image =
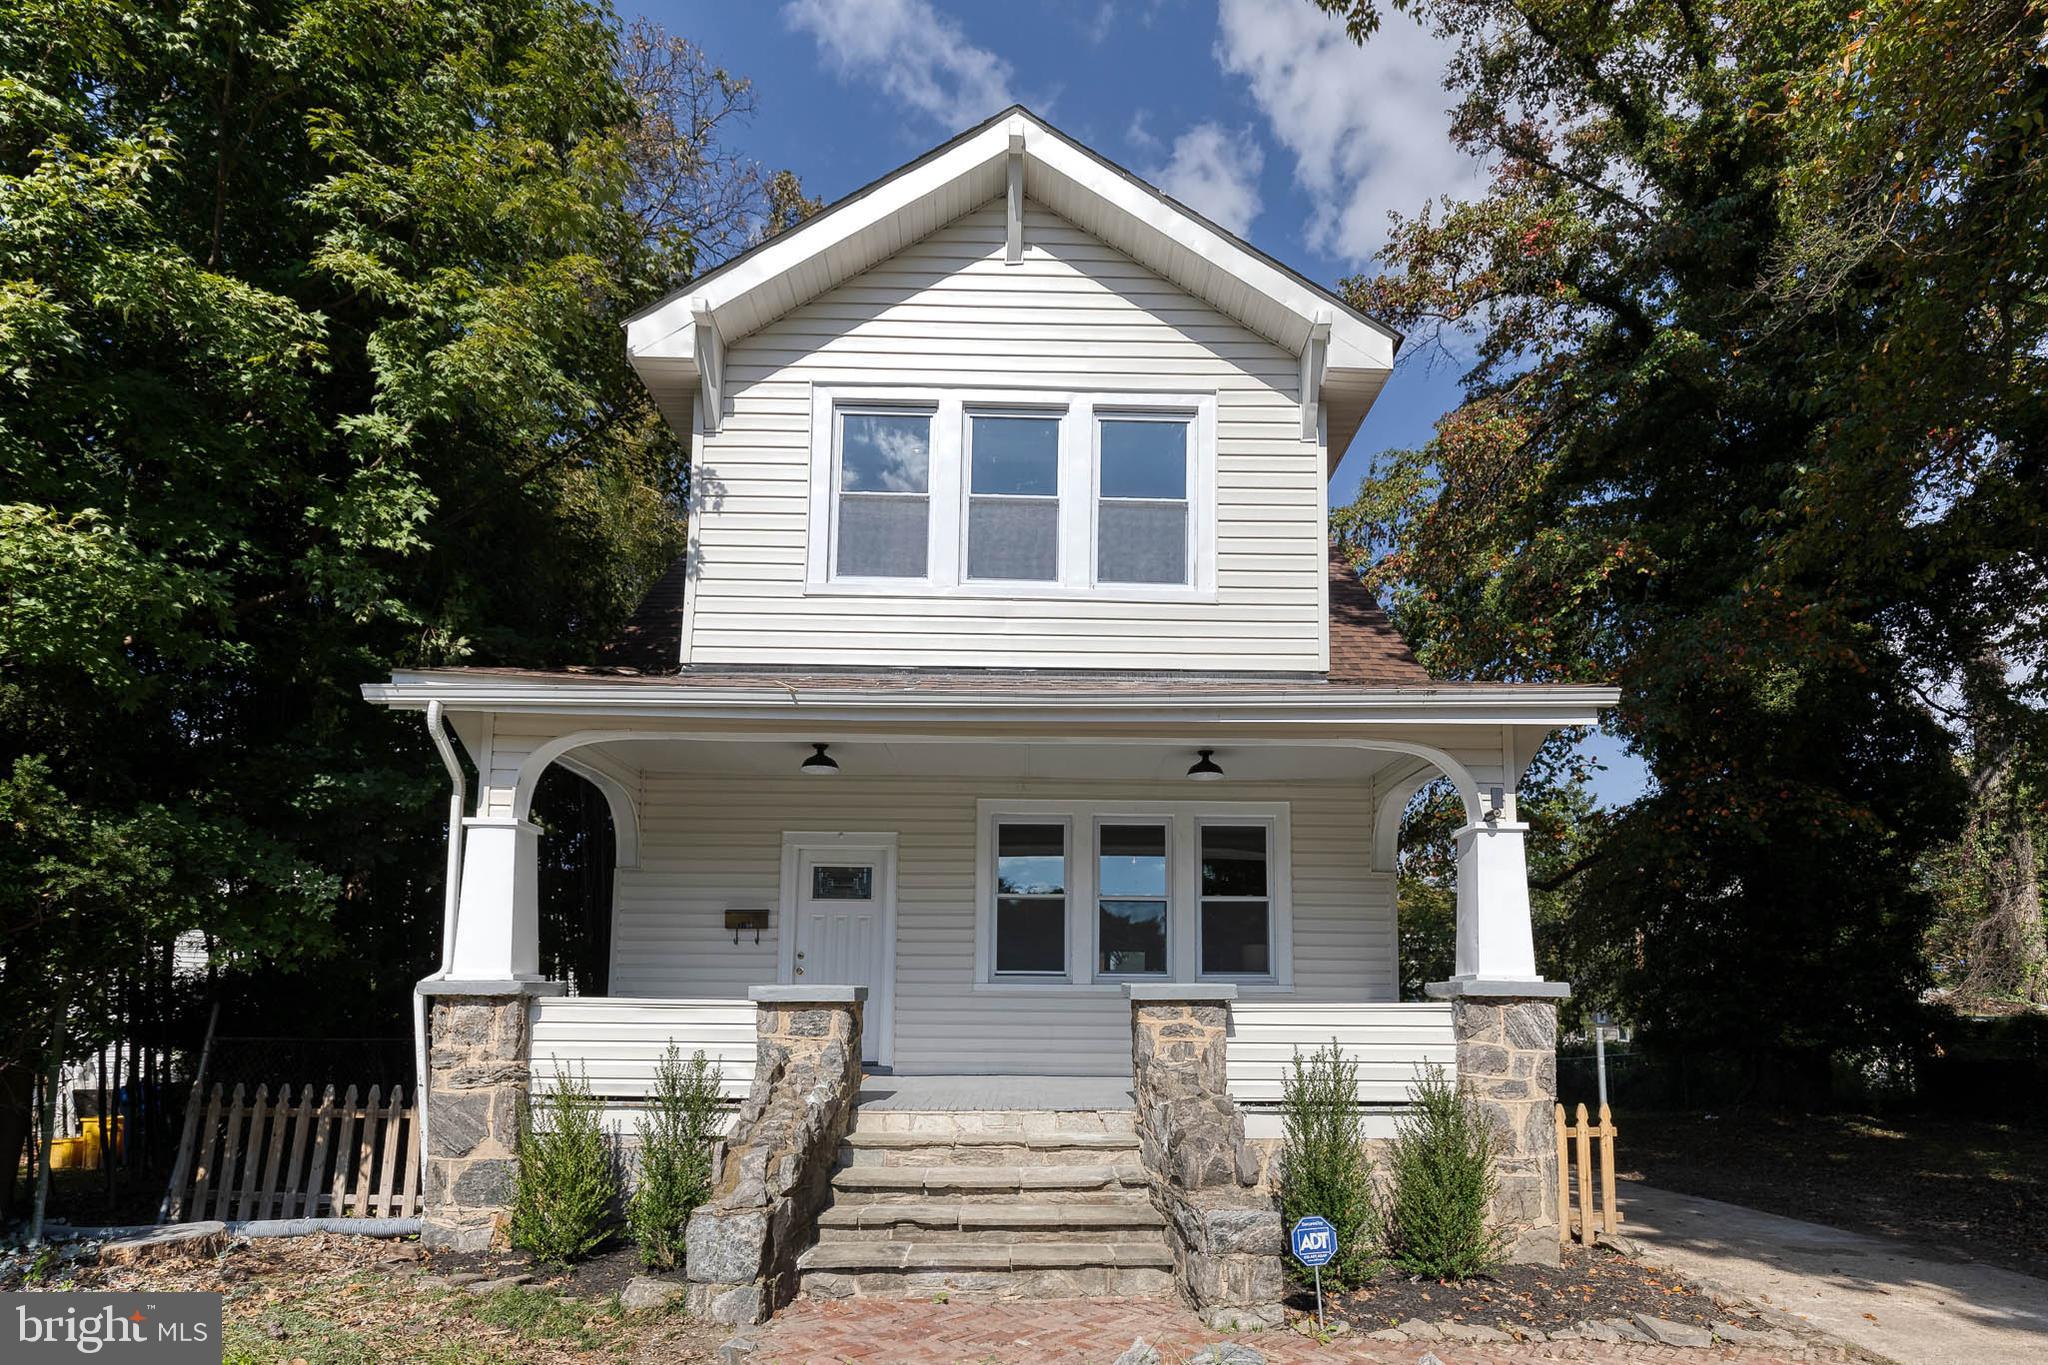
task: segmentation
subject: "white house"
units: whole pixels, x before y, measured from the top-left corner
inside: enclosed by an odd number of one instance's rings
[[[425,995],[521,1001],[536,1070],[576,1062],[608,1096],[630,1102],[668,1040],[722,1057],[738,1090],[752,1078],[756,987],[864,987],[862,1112],[882,1094],[904,1108],[1129,1109],[1133,996],[1228,1001],[1228,1091],[1265,1135],[1285,1059],[1336,1036],[1360,1061],[1368,1100],[1399,1104],[1418,1060],[1458,1061],[1455,1002],[1554,999],[1535,969],[1516,784],[1527,761],[1557,728],[1592,724],[1617,695],[1607,688],[1433,682],[1328,545],[1325,483],[1391,370],[1398,338],[1383,326],[1020,108],[1007,110],[710,273],[632,320],[625,339],[634,367],[693,450],[694,500],[687,555],[655,589],[610,657],[578,670],[459,668],[405,672],[364,691],[376,703],[424,712],[456,778],[445,960]],[[606,793],[619,839],[609,994],[566,998],[539,977],[532,796],[549,765],[569,766]],[[1411,794],[1439,775],[1454,783],[1469,817],[1459,836],[1457,973],[1427,1001],[1398,1000],[1394,885],[1398,821]],[[443,1174],[449,1204],[466,1156],[495,1161],[489,1133]],[[467,793],[446,731],[452,729],[480,777]]]

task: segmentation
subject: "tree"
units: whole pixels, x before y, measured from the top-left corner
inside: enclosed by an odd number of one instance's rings
[[[410,984],[432,967],[439,916],[442,777],[417,721],[373,712],[357,689],[395,667],[498,662],[544,666],[588,657],[681,546],[685,455],[624,363],[621,321],[696,268],[695,232],[718,220],[718,170],[695,177],[712,210],[651,233],[637,191],[671,159],[701,166],[712,128],[650,143],[609,10],[571,0],[371,5],[355,0],[261,0],[241,6],[59,7],[0,0],[0,608],[0,762],[8,819],[0,900],[0,1162],[13,1171],[27,1077],[53,1033],[54,983],[69,982],[75,1023],[105,1015],[95,993],[191,926],[215,941],[236,1028],[401,1033]],[[356,949],[305,965],[336,943]]]
[[[1453,44],[1454,136],[1492,170],[1483,196],[1398,216],[1380,275],[1345,282],[1352,302],[1471,360],[1463,400],[1425,448],[1382,457],[1344,523],[1425,662],[1444,676],[1621,682],[1617,728],[1650,764],[1655,789],[1617,816],[1579,873],[1577,939],[1624,945],[1607,984],[1649,1030],[1813,1072],[1832,1050],[1910,1039],[1925,969],[1917,945],[1933,909],[1915,864],[1960,825],[1965,792],[1952,761],[1957,735],[1926,702],[1930,679],[1957,679],[1988,652],[2038,658],[2040,618],[2047,568],[2038,448],[2040,213],[1985,209],[1964,241],[1938,174],[1916,188],[1917,206],[1849,268],[1825,244],[1875,199],[1840,173],[1852,165],[1878,177],[1894,132],[1914,143],[1906,161],[1953,166],[1958,131],[1983,131],[2035,193],[2039,8],[2011,4],[1988,30],[1960,3],[1877,8],[1668,3],[1534,5],[1500,0],[1396,0]],[[1859,129],[1870,99],[1900,108],[1887,80],[1938,93],[1957,73],[1928,54],[1976,42],[1960,69],[1991,76],[1990,94],[1943,97],[1944,119],[1924,128],[1908,113]],[[1915,33],[1919,67],[1892,48],[1881,77],[1858,67],[1875,31]],[[1383,17],[1371,0],[1322,0],[1366,41]],[[1989,296],[1971,282],[1973,248],[2014,272]],[[1937,345],[1969,351],[1955,367],[1910,337],[1944,307]],[[2000,685],[2001,714],[2015,725],[2027,712],[2024,687]]]

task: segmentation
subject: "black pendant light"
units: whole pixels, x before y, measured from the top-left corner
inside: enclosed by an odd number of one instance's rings
[[[840,765],[827,753],[828,745],[824,743],[813,743],[815,752],[801,762],[800,769],[805,774],[815,776],[824,776],[837,775]]]
[[[1199,781],[1214,781],[1222,779],[1225,775],[1224,770],[1212,758],[1214,750],[1205,748],[1198,751],[1199,755],[1198,761],[1191,765],[1187,772],[1188,778]]]

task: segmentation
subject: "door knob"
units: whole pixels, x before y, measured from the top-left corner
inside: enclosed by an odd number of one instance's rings
[[[800,966],[795,969],[795,975],[800,976],[804,974],[804,969]]]

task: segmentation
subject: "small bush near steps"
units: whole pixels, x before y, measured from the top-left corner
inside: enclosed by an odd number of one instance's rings
[[[602,1123],[602,1103],[592,1093],[583,1072],[569,1073],[557,1068],[553,1090],[530,1104],[523,1117],[517,1146],[518,1172],[508,1231],[511,1245],[546,1263],[567,1264],[583,1259],[603,1246],[617,1230],[621,1185],[617,1151]]]
[[[638,1182],[627,1211],[628,1224],[645,1266],[658,1271],[673,1271],[684,1265],[684,1235],[689,1215],[708,1197],[714,1176],[713,1153],[721,1103],[722,1072],[698,1050],[686,1066],[677,1047],[671,1043],[658,1066],[646,1116],[639,1121],[640,1167]]]
[[[1288,1228],[1305,1215],[1319,1214],[1332,1224],[1338,1240],[1338,1256],[1322,1269],[1325,1285],[1353,1288],[1366,1282],[1382,1267],[1378,1252],[1380,1236],[1374,1205],[1372,1169],[1367,1152],[1358,1095],[1357,1062],[1346,1059],[1334,1041],[1305,1057],[1297,1050],[1282,1083],[1283,1142],[1280,1179],[1283,1220]],[[1306,1281],[1313,1275],[1290,1256],[1285,1263],[1297,1278]]]
[[[1495,1136],[1487,1116],[1468,1091],[1448,1081],[1441,1067],[1432,1065],[1417,1074],[1410,1115],[1398,1120],[1389,1155],[1389,1186],[1381,1217],[1387,1253],[1396,1266],[1409,1274],[1443,1280],[1462,1280],[1496,1269],[1504,1258],[1503,1233],[1488,1224],[1488,1211],[1497,1188]]]

